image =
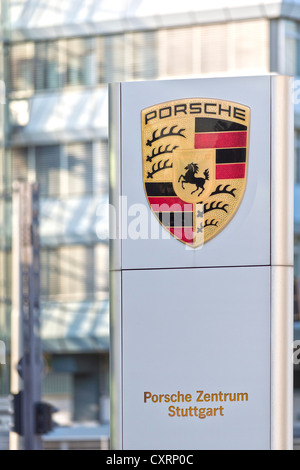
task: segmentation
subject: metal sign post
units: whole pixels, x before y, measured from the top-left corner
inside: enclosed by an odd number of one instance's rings
[[[15,424],[17,420],[20,424],[16,432],[11,432],[10,449],[23,447],[27,450],[37,450],[42,449],[42,443],[41,436],[36,433],[36,404],[41,401],[41,389],[43,365],[39,323],[40,319],[40,307],[39,303],[40,291],[39,280],[40,272],[39,249],[38,221],[39,209],[38,188],[36,184],[22,183],[16,183],[14,187],[13,204],[13,286],[12,339],[11,349],[12,353],[12,368],[11,391],[19,400],[18,412],[19,416],[15,416]],[[18,434],[24,436],[21,439]]]
[[[292,391],[293,287],[293,110],[291,79],[280,76],[262,76],[125,83],[112,85],[110,90],[111,242],[111,430],[112,447],[117,449],[292,449]]]

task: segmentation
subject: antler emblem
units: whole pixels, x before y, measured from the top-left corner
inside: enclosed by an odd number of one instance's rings
[[[187,138],[181,133],[186,130],[184,129],[180,129],[179,131],[175,132],[175,127],[176,129],[177,125],[173,126],[172,126],[169,131],[167,131],[167,127],[165,127],[161,130],[159,135],[157,137],[156,133],[160,130],[156,129],[153,133],[152,136],[152,140],[147,139],[146,145],[151,147],[153,143],[161,139],[169,137],[180,137]]]
[[[153,164],[152,168],[152,172],[148,172],[148,177],[147,175],[148,180],[150,178],[152,179],[155,174],[163,170],[172,168],[173,166],[172,164],[168,165],[169,160],[167,160],[163,163],[161,160],[158,164]]]
[[[163,150],[163,146],[160,146],[157,152],[155,152],[155,147],[152,151],[152,152],[151,156],[147,156],[146,162],[147,161],[152,162],[153,159],[159,156],[166,154],[172,154],[174,150],[178,148],[178,146],[172,146],[174,147],[170,149],[170,144],[167,145]]]

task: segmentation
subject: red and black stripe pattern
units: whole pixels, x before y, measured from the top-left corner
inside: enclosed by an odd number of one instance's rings
[[[210,118],[195,118],[195,149],[216,149],[216,180],[245,178],[246,170],[247,126],[242,124],[225,120]]]
[[[163,226],[169,230],[172,235],[187,243],[191,243],[193,240],[193,220],[194,216],[193,211],[193,204],[182,201],[176,194],[173,188],[173,184],[169,182],[164,183],[160,182],[155,183],[145,183],[148,200],[152,210]]]

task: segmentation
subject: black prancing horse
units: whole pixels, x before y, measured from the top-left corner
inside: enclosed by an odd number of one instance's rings
[[[199,167],[198,165],[194,163],[189,163],[185,168],[186,172],[183,176],[183,174],[179,177],[178,182],[180,182],[181,180],[182,188],[185,190],[184,184],[186,183],[196,185],[196,189],[190,193],[192,194],[201,189],[201,190],[198,195],[199,196],[203,193],[205,184],[206,181],[209,180],[209,169],[206,169],[203,174],[204,178],[194,176],[199,172]]]

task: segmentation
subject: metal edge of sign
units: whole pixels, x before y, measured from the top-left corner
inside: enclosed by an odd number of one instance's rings
[[[122,362],[122,347],[123,343],[122,336],[123,323],[122,318],[122,275],[121,271],[110,271],[110,286],[111,290],[110,301],[110,450],[122,450],[123,446],[123,385]]]
[[[122,193],[121,150],[121,84],[119,83],[109,84],[109,201],[110,207],[114,212],[109,214],[109,230],[110,254],[110,270],[121,270],[121,239],[118,235],[121,225],[122,215],[121,217],[120,197]]]
[[[293,172],[294,165],[292,128],[293,124],[293,102],[291,94],[291,78],[286,76],[271,76],[271,216],[271,294],[271,346],[271,444],[271,450],[292,450],[293,446],[293,370],[292,353],[293,331],[293,226],[293,187],[294,183]]]
[[[292,78],[285,76],[273,76],[271,79],[271,170],[271,265],[286,266],[292,266],[294,255],[293,245],[294,229],[294,210],[293,203],[294,193],[293,189],[294,185],[294,148],[293,144],[294,116],[293,98],[291,94],[292,88]]]
[[[121,271],[121,243],[120,238],[116,235],[112,236],[113,232],[119,230],[121,219],[121,209],[119,205],[119,200],[121,193],[121,87],[120,83],[109,84],[109,207],[113,208],[115,217],[109,217],[109,228],[110,232],[109,241],[110,297],[110,410],[110,448],[116,450],[122,449],[122,430],[123,426],[122,397],[122,310],[121,294],[122,290]],[[115,227],[117,223],[119,227]]]
[[[293,267],[272,266],[270,275],[271,277],[271,391],[271,450],[293,450],[293,364],[292,360],[293,322],[292,315],[288,314],[293,311]]]

